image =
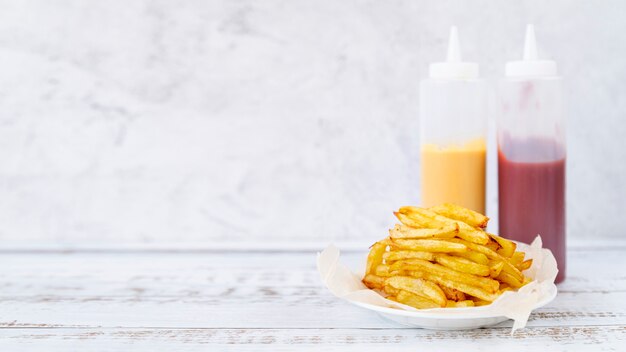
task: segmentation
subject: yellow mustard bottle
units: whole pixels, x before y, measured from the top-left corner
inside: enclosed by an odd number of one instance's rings
[[[429,78],[421,81],[420,86],[421,200],[422,205],[427,207],[445,203],[454,203],[485,214],[486,152],[487,112],[486,107],[486,87],[484,81],[479,78],[479,64],[462,61],[459,41],[456,27],[451,27],[447,57],[446,61],[431,64],[429,68]]]

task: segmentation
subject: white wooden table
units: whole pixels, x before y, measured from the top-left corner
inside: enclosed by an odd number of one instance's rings
[[[372,313],[338,300],[322,287],[315,266],[315,250],[272,250],[260,248],[248,251],[211,249],[181,250],[170,249],[48,250],[0,250],[0,351],[40,350],[109,351],[113,350],[222,351],[338,350],[345,351],[448,351],[485,350],[485,346],[498,347],[498,351],[626,351],[626,244],[604,244],[592,247],[582,246],[569,248],[569,279],[559,287],[559,295],[553,303],[532,315],[527,328],[510,336],[510,322],[496,327],[469,331],[432,331],[406,328],[388,323]],[[344,251],[342,257],[353,264],[364,260],[365,251]]]

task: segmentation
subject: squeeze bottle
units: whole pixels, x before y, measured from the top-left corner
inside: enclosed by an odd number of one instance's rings
[[[486,88],[484,83],[479,77],[479,64],[463,61],[456,27],[451,27],[446,61],[433,63],[429,67],[429,78],[420,82],[420,126],[421,160],[421,199],[423,206],[428,207],[448,202],[460,205],[481,213],[485,213],[485,173],[487,116],[486,109]]]
[[[562,105],[562,92],[561,79],[557,74],[557,66],[555,61],[538,59],[534,29],[532,25],[528,25],[526,31],[523,60],[508,62],[505,69],[507,77],[500,83],[498,130],[497,134],[498,146],[499,233],[503,236],[529,244],[539,233],[545,247],[550,249],[556,258],[559,271],[556,282],[561,282],[565,277],[566,260],[565,241],[566,214],[565,193],[565,170],[566,158],[565,121]]]

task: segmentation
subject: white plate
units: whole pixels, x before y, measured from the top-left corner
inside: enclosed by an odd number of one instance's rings
[[[381,316],[386,319],[410,327],[438,330],[457,330],[472,329],[490,326],[506,321],[509,318],[502,316],[495,316],[487,311],[485,311],[485,307],[451,308],[456,312],[464,314],[445,314],[431,310],[409,311],[379,306],[366,303],[353,301],[352,303],[360,307],[377,312]],[[536,304],[533,309],[542,307],[553,301],[557,294],[557,286],[553,284],[548,292],[543,299]]]

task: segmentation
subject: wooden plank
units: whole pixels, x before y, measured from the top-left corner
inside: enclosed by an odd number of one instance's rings
[[[76,253],[72,254],[0,254],[0,296],[53,295],[66,294],[73,291],[75,295],[136,295],[138,290],[144,290],[144,295],[176,295],[191,290],[245,290],[254,286],[281,287],[319,287],[321,283],[315,267],[315,253],[210,253],[169,253],[105,253],[95,254]],[[625,252],[618,250],[605,252],[581,251],[569,253],[568,278],[559,288],[560,292],[626,291],[626,282],[621,265]],[[341,259],[355,269],[364,261],[365,253],[345,253]]]
[[[336,299],[322,286],[314,266],[315,255],[308,253],[213,253],[209,255],[201,253],[106,253],[94,254],[75,253],[71,254],[3,254],[0,269],[0,324],[6,327],[66,327],[70,326],[101,327],[260,328],[390,328],[395,326],[380,319],[374,314]],[[601,256],[592,251],[581,251],[570,254],[570,277],[555,302],[532,316],[529,326],[570,326],[626,324],[626,284],[619,264],[623,255],[622,251],[604,251]],[[364,253],[347,253],[344,260],[355,265],[363,260]]]
[[[580,326],[576,327],[537,327],[518,331],[512,337],[508,328],[481,329],[465,331],[432,331],[416,329],[153,329],[127,329],[123,328],[103,329],[0,329],[0,350],[13,351],[43,349],[47,351],[64,350],[96,351],[127,350],[139,351],[170,350],[198,351],[202,350],[221,351],[277,351],[294,350],[353,351],[396,351],[411,350],[453,351],[484,350],[488,347],[495,347],[506,352],[542,349],[547,351],[620,350],[626,342],[626,326]]]
[[[147,297],[133,296],[100,297],[96,296],[78,297],[59,297],[41,296],[22,298],[2,298],[0,304],[0,327],[147,327],[216,328],[304,328],[308,327],[325,328],[389,328],[397,326],[378,317],[375,313],[347,304],[329,296],[316,297],[316,295],[280,296],[269,297],[260,295],[243,298],[221,298],[217,296],[198,297],[188,296]],[[534,313],[530,318],[529,326],[569,326],[626,324],[626,293],[590,293],[562,294],[553,304]]]

